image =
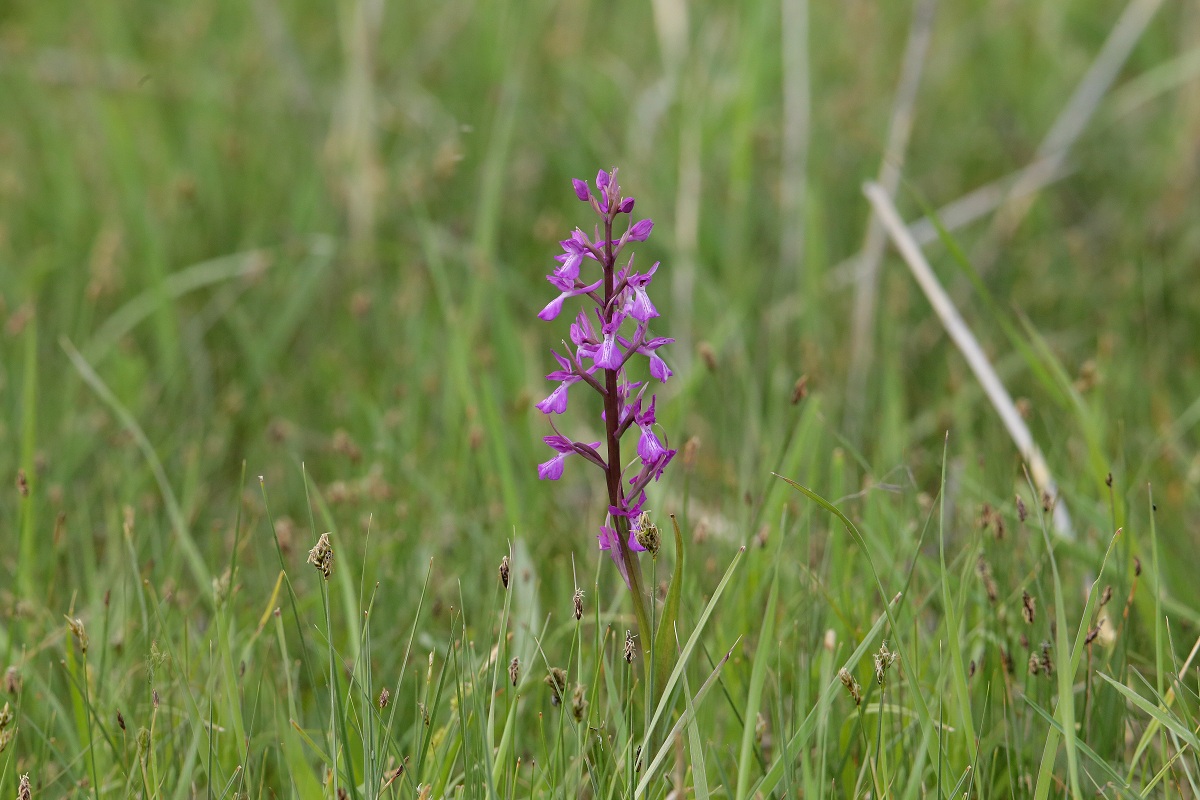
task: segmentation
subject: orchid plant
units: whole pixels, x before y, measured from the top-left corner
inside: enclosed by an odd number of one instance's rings
[[[601,218],[590,237],[578,228],[561,243],[563,252],[554,258],[559,264],[546,278],[559,293],[538,315],[542,320],[556,320],[568,299],[581,298],[583,306],[570,326],[570,343],[563,342],[563,354],[551,351],[559,367],[546,377],[559,385],[536,407],[549,417],[553,434],[543,438],[556,454],[537,468],[540,479],[557,480],[562,476],[566,459],[576,454],[605,473],[609,512],[598,533],[599,549],[608,552],[632,594],[639,629],[650,631],[637,553],[657,548],[657,533],[645,508],[647,486],[659,479],[677,451],[668,448],[658,436],[654,394],[650,391],[651,381],[632,381],[627,368],[635,357],[646,357],[651,380],[664,383],[673,375],[658,350],[675,340],[651,335],[650,322],[660,315],[647,292],[660,263],[643,272],[634,272],[634,254],[624,252],[630,243],[646,241],[653,229],[652,219],[633,220],[634,198],[622,196],[615,168],[611,173],[600,170],[595,181],[595,194],[585,180],[573,180],[575,194]],[[570,388],[584,384],[603,398],[604,442],[582,442],[560,433],[552,417],[566,412]],[[638,429],[637,458],[626,465],[621,453],[621,438],[632,428]],[[625,231],[613,238],[621,214],[629,216]]]

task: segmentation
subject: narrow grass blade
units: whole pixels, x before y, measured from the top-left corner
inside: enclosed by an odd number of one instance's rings
[[[778,596],[778,559],[775,560],[772,572],[772,578],[761,631],[755,652],[743,720],[743,730],[738,765],[738,775],[735,796],[736,800],[744,800],[748,795],[751,772],[754,764],[755,726],[761,706],[763,691],[771,655],[774,651],[777,600]]]
[[[190,531],[178,501],[168,479],[164,468],[147,436],[131,413],[120,401],[69,340],[65,337],[60,337],[60,344],[78,373],[97,395],[110,409],[133,438],[151,470],[164,501],[165,506],[175,532],[177,542],[200,593],[208,604],[215,605],[213,596],[211,575]]]
[[[749,795],[753,797],[765,797],[775,790],[784,776],[788,765],[798,757],[801,749],[805,747],[817,727],[819,712],[823,705],[831,701],[832,697],[841,686],[840,680],[835,677],[823,689],[819,699],[802,722],[799,728],[787,742],[772,764],[766,775],[754,786]],[[881,613],[865,636],[849,657],[843,663],[843,667],[852,670],[873,645],[887,624],[890,616],[886,613]],[[898,605],[903,597],[898,594],[892,601],[891,606]]]
[[[653,676],[653,698],[656,704],[662,697],[661,689],[665,686],[674,663],[677,638],[676,625],[680,603],[683,581],[684,553],[683,540],[676,517],[672,513],[671,518],[674,533],[676,557],[674,568],[667,595],[654,637]]]

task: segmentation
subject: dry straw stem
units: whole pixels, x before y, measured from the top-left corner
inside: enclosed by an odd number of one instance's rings
[[[879,269],[887,239],[876,213],[869,218],[866,236],[861,253],[861,265],[852,314],[851,357],[847,395],[847,430],[852,441],[858,439],[868,374],[873,353],[875,310],[878,295]],[[936,0],[919,0],[914,8],[898,86],[893,106],[887,139],[877,181],[889,196],[894,196],[898,188],[914,119],[914,108],[924,63],[932,33]]]
[[[973,190],[938,209],[936,217],[947,231],[957,230],[999,209],[998,219],[1011,231],[1025,214],[1035,195],[1074,172],[1068,161],[1071,148],[1091,120],[1132,48],[1159,7],[1161,0],[1132,0],[1114,26],[1105,44],[1039,147],[1033,160],[1023,167]],[[1118,118],[1133,112],[1154,96],[1178,87],[1200,69],[1200,56],[1183,55],[1153,69],[1131,82],[1113,97],[1112,116]],[[860,283],[871,269],[865,249],[839,263],[829,270],[828,284],[833,290]],[[923,217],[909,225],[909,232],[920,246],[939,240],[938,231],[930,218]]]
[[[1072,147],[1084,131],[1138,41],[1161,4],[1163,0],[1130,0],[1110,32],[1103,46],[1039,146],[1033,169],[1027,170],[1010,188],[995,216],[990,230],[973,259],[981,271],[986,270],[999,254],[999,242],[1012,234],[1027,214],[1036,193],[1031,186],[1046,182],[1047,176],[1062,170]]]
[[[864,185],[864,193],[872,204],[878,217],[953,341],[965,358],[1030,469],[1030,473],[1038,489],[1056,500],[1053,505],[1053,524],[1057,534],[1068,539],[1074,539],[1073,529],[1065,503],[1060,497],[1046,461],[1011,398],[979,344],[944,290],[883,187],[873,182]]]

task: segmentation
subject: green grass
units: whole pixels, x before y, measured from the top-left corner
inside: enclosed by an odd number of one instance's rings
[[[0,672],[11,719],[0,730],[0,797],[12,797],[27,772],[35,797],[644,797],[1011,798],[1200,797],[1200,699],[1193,680],[1200,613],[1193,558],[1200,515],[1200,281],[1196,281],[1200,15],[1190,4],[1163,1],[1070,153],[1071,175],[1042,191],[1011,233],[983,218],[924,250],[1027,418],[1075,520],[1076,538],[1058,539],[998,418],[898,257],[885,257],[867,396],[845,402],[853,289],[839,264],[861,247],[869,209],[860,186],[877,175],[910,18],[908,4],[809,4],[811,117],[802,188],[780,185],[798,167],[784,131],[782,8],[767,4],[675,3],[143,2],[57,4],[17,0],[0,8],[0,475]],[[614,165],[656,231],[638,258],[662,261],[655,293],[676,376],[659,395],[658,416],[674,447],[696,439],[694,459],[674,464],[650,497],[662,531],[678,516],[685,558],[672,635],[654,635],[654,669],[621,658],[632,609],[610,562],[594,551],[605,499],[577,464],[557,485],[536,481],[546,424],[535,408],[562,327],[537,320],[558,238],[588,221],[568,182]],[[908,220],[1027,165],[1122,12],[1122,2],[1013,2],[980,7],[939,3],[897,203]],[[336,553],[328,582],[304,558],[326,530]],[[665,584],[677,568],[670,535],[646,579]],[[885,641],[898,658],[878,684],[871,659]],[[844,666],[862,687],[857,705],[837,678]],[[545,677],[567,670],[558,705]],[[502,556],[512,558],[509,589],[496,576]],[[1023,593],[1037,599],[1032,623],[1022,619]]]

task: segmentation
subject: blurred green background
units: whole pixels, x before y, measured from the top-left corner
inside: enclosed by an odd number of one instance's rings
[[[660,419],[674,446],[699,438],[695,467],[665,479],[655,500],[728,552],[780,518],[773,469],[845,498],[880,483],[911,497],[936,491],[946,430],[951,459],[1002,501],[1023,481],[1016,449],[900,260],[888,250],[868,331],[874,350],[857,385],[850,382],[856,256],[870,215],[860,187],[879,173],[914,10],[907,3],[465,2],[414,3],[241,1],[64,3],[11,0],[0,5],[0,405],[0,470],[10,482],[24,468],[33,494],[0,493],[4,543],[0,584],[42,587],[33,598],[57,616],[73,600],[97,602],[120,544],[124,506],[135,509],[136,553],[148,576],[178,581],[185,597],[228,555],[240,496],[252,519],[248,563],[271,556],[258,474],[299,555],[311,545],[300,462],[342,531],[373,530],[370,570],[401,586],[417,581],[430,554],[442,578],[492,570],[510,537],[524,538],[551,581],[570,585],[569,556],[588,566],[603,500],[576,464],[558,486],[535,481],[546,424],[535,410],[562,326],[533,317],[553,292],[543,281],[560,237],[591,220],[568,183],[613,165],[656,231],[638,258],[663,261],[655,285],[661,333],[679,339],[669,356],[678,375],[659,396]],[[988,216],[953,232],[996,304],[988,305],[941,242],[926,245],[936,269],[1027,415],[1088,541],[1107,541],[1104,475],[1144,523],[1153,483],[1161,535],[1180,553],[1197,544],[1200,295],[1197,172],[1200,153],[1199,11],[1193,2],[1136,2],[1128,48],[1064,154],[1067,174],[1038,193],[1012,225]],[[908,220],[1029,165],[1124,14],[1120,1],[954,3],[936,3],[896,200]],[[1004,336],[1026,317],[1079,395],[1040,379]],[[812,415],[804,453],[792,452],[805,413]],[[808,396],[792,402],[802,376]]]

